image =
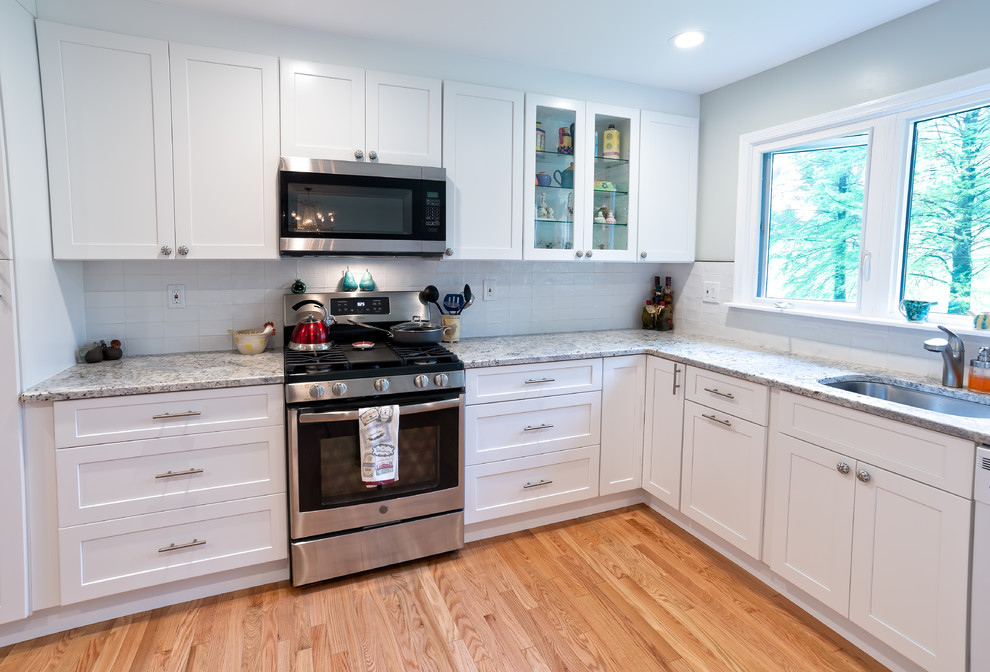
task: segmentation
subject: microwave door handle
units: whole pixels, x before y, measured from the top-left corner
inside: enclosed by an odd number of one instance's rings
[[[303,413],[298,416],[298,423],[315,423],[357,420],[359,413],[357,409],[348,411],[336,411],[316,413]],[[406,415],[441,410],[460,406],[461,401],[459,396],[457,399],[424,403],[400,407],[400,415]]]

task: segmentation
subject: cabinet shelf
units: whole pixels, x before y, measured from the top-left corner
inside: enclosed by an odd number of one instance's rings
[[[537,150],[535,153],[537,162],[555,162],[560,159],[569,159],[570,161],[574,161],[574,153],[559,153],[555,151],[541,151]]]
[[[596,167],[610,168],[628,166],[630,160],[626,159],[619,159],[600,157],[595,157],[595,165]]]
[[[595,194],[611,194],[624,195],[628,196],[629,192],[628,191],[618,190],[594,189]]]

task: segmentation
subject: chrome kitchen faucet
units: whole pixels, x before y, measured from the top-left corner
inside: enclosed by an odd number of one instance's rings
[[[942,385],[949,387],[959,388],[963,387],[965,353],[963,341],[954,333],[942,325],[938,325],[938,329],[947,334],[948,340],[941,338],[928,339],[924,343],[925,349],[934,352],[941,352],[943,357]]]

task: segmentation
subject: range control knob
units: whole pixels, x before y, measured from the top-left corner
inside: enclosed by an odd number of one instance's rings
[[[310,396],[314,398],[318,398],[324,396],[326,390],[323,385],[319,384],[315,384],[309,388],[309,392]]]
[[[334,396],[342,396],[346,394],[347,390],[347,384],[340,382],[332,384],[331,391]]]
[[[415,376],[414,381],[414,385],[418,388],[426,388],[429,384],[429,380],[428,376],[422,374]]]
[[[374,386],[375,390],[379,392],[384,392],[388,390],[390,385],[390,381],[386,378],[375,379]]]
[[[448,375],[444,373],[440,373],[435,375],[434,379],[434,383],[439,387],[443,387],[447,385],[449,381]]]

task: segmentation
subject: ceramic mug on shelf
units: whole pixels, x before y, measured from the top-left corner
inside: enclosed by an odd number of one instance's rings
[[[931,306],[936,304],[936,302],[917,300],[908,300],[906,299],[899,302],[899,310],[906,318],[910,322],[922,322],[927,321],[929,311]]]
[[[551,176],[545,172],[541,172],[536,174],[536,182],[538,186],[549,186],[551,183]]]

